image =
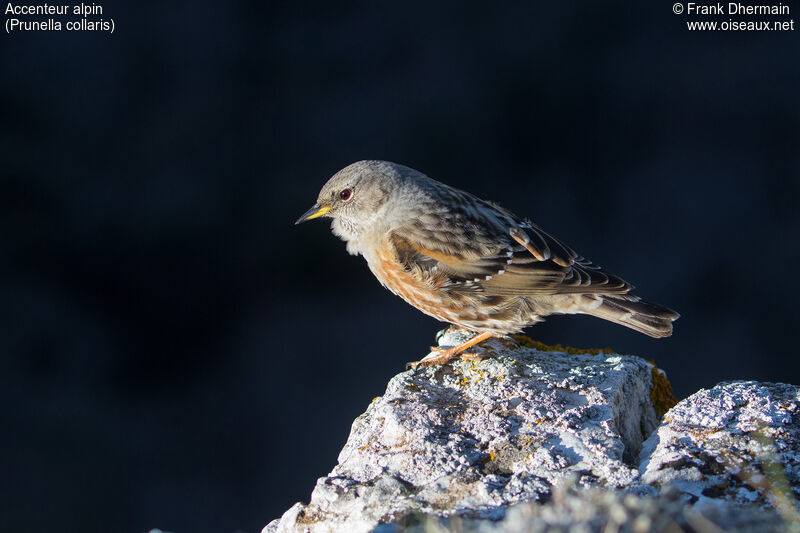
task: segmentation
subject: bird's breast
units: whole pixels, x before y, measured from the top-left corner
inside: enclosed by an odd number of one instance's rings
[[[423,312],[440,320],[453,323],[458,322],[458,313],[452,310],[435,285],[430,281],[420,279],[398,262],[392,251],[379,247],[371,254],[365,256],[372,272],[382,285],[410,304]]]
[[[497,302],[488,303],[481,299],[485,296],[479,293],[472,294],[458,293],[443,287],[434,279],[421,279],[397,260],[392,250],[376,246],[370,254],[365,254],[370,269],[382,285],[422,312],[439,320],[475,331],[492,331],[498,333],[506,333],[520,330],[520,324],[514,313],[507,306]]]

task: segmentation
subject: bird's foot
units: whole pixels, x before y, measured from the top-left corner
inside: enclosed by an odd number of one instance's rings
[[[475,353],[466,353],[466,352],[451,354],[452,348],[447,349],[439,347],[431,347],[431,353],[419,361],[410,362],[406,364],[406,370],[412,369],[423,368],[430,366],[436,366],[444,364],[457,357],[467,360],[478,361],[484,357]]]
[[[439,347],[431,347],[431,353],[421,360],[407,363],[406,370],[442,365],[457,357],[460,357],[469,360],[479,360],[483,357],[474,353],[466,353],[465,350],[489,338],[493,335],[488,332],[484,332],[457,346],[446,349]]]

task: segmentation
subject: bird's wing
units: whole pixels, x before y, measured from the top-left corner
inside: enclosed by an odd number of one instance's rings
[[[502,274],[494,276],[482,284],[485,293],[507,295],[560,294],[573,293],[590,294],[594,293],[613,294],[623,294],[629,292],[633,287],[622,279],[606,272],[599,266],[580,256],[558,240],[531,223],[523,222],[517,226],[508,228],[513,253],[509,258]]]
[[[513,214],[497,206],[470,196],[471,202],[450,203],[446,213],[431,213],[435,206],[427,206],[426,214],[408,221],[388,234],[390,243],[394,247],[398,261],[421,281],[437,288],[482,292],[488,294],[511,296],[575,293],[626,293],[633,288],[621,279],[606,272],[530,222],[520,220]]]

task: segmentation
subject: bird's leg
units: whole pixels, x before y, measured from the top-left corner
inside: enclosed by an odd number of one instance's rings
[[[427,357],[419,361],[410,362],[405,367],[413,369],[444,364],[457,357],[462,356],[474,357],[474,354],[468,354],[462,353],[467,349],[493,336],[492,332],[484,332],[457,346],[447,349],[433,347],[434,351],[438,350],[439,353]]]

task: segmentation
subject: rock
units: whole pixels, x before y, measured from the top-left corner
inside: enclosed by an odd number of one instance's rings
[[[749,382],[725,383],[687,398],[667,412],[659,428],[656,412],[665,412],[672,397],[667,380],[650,364],[637,357],[540,345],[524,337],[489,340],[473,350],[485,358],[479,362],[461,360],[442,366],[401,373],[391,380],[383,397],[376,398],[356,422],[331,474],[318,480],[308,505],[298,503],[264,528],[264,532],[319,531],[375,532],[460,530],[465,531],[544,531],[554,527],[584,531],[675,531],[675,527],[699,531],[800,531],[795,497],[800,490],[798,425],[794,417],[800,404],[798,386]],[[468,333],[447,330],[438,341],[443,346],[459,344]]]
[[[741,504],[755,504],[789,510],[792,505],[788,502],[800,496],[800,387],[783,384],[742,381],[722,383],[709,390],[704,389],[682,401],[667,413],[661,426],[644,444],[640,467],[642,482],[658,486],[668,484],[685,492],[695,499],[719,498]]]
[[[555,487],[552,499],[543,504],[536,502],[524,502],[510,507],[502,521],[494,522],[455,518],[444,521],[427,518],[418,525],[407,529],[411,531],[455,531],[483,533],[542,533],[556,531],[595,532],[599,533],[609,531],[639,533],[664,532],[710,532],[773,533],[792,530],[792,526],[777,513],[722,503],[718,505],[699,507],[689,505],[679,491],[668,490],[653,496],[638,496],[629,493],[595,488],[581,489],[566,483]]]
[[[638,475],[635,462],[644,439],[658,424],[650,396],[653,366],[640,358],[601,353],[543,352],[508,340],[492,339],[474,350],[489,357],[479,362],[459,360],[447,365],[401,373],[391,380],[383,397],[377,398],[355,422],[338,464],[328,476],[317,481],[309,506],[297,505],[284,514],[276,530],[289,532],[293,529],[367,531],[382,523],[394,522],[419,514],[500,519],[508,505],[525,500],[545,501],[549,497],[553,486],[567,477],[574,477],[578,486],[596,485],[618,489],[630,485]],[[464,340],[462,332],[448,332],[439,339],[440,345],[454,345]]]

